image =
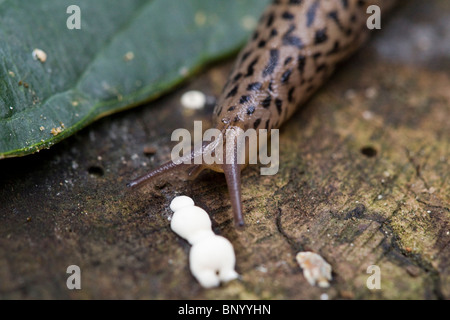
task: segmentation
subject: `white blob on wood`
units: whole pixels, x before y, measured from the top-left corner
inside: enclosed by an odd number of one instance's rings
[[[171,210],[174,212],[171,222],[171,229],[180,236],[188,241],[192,246],[189,257],[190,269],[192,273],[202,286],[206,288],[217,287],[221,282],[227,282],[237,278],[239,276],[234,269],[235,265],[235,254],[232,244],[225,238],[214,234],[211,228],[211,221],[208,214],[202,209],[194,205],[193,199],[186,196],[180,196],[173,199],[170,205]]]
[[[296,255],[296,259],[300,266],[303,270],[303,273],[308,282],[313,286],[317,284],[319,287],[326,288],[330,286],[329,282],[332,278],[331,273],[332,269],[330,265],[319,255],[315,253],[311,252],[300,252]]]
[[[191,90],[184,93],[181,98],[181,103],[185,108],[192,109],[200,109],[204,108],[206,101],[206,97],[204,93],[200,91],[195,90]]]
[[[176,211],[184,207],[189,207],[194,206],[194,202],[190,197],[184,196],[178,196],[173,199],[170,205],[170,209],[175,212]]]

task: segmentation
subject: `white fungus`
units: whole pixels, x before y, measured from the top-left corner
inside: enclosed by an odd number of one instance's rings
[[[319,287],[326,288],[330,287],[329,282],[332,278],[331,273],[332,268],[321,256],[315,253],[311,252],[300,252],[296,254],[296,259],[300,266],[303,270],[303,273],[309,284],[313,286],[317,284]]]
[[[205,94],[200,91],[195,90],[191,90],[184,93],[181,98],[181,103],[185,108],[192,109],[200,109],[204,108],[206,102],[206,98]]]
[[[193,200],[186,196],[174,197],[170,205],[171,210],[174,211],[171,221],[171,229],[180,236],[188,241],[192,246],[189,257],[190,269],[192,273],[202,286],[206,288],[217,287],[221,282],[227,282],[237,278],[239,276],[234,269],[235,265],[235,254],[232,244],[225,238],[214,234],[211,228],[211,221],[208,214],[202,209],[194,205]]]

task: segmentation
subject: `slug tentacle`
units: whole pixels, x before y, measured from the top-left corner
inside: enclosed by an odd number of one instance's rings
[[[241,171],[238,164],[235,163],[231,164],[223,164],[223,171],[224,171],[229,193],[233,211],[235,224],[238,226],[243,226],[244,222],[242,206],[241,195],[241,181],[240,177]]]
[[[237,150],[235,147],[232,154],[233,156],[231,163],[224,163],[222,166],[225,176],[227,184],[233,211],[235,224],[238,226],[243,226],[244,224],[241,196],[241,181],[240,177],[242,168],[237,162]]]
[[[139,177],[132,181],[128,183],[127,182],[127,187],[132,188],[134,188],[142,185],[147,182],[148,182],[157,177],[167,173],[173,171],[181,169],[181,167],[186,166],[188,166],[182,163],[178,164],[173,162],[174,161],[170,161],[149,172],[144,175]]]
[[[175,160],[176,161],[171,160],[143,175],[128,183],[127,182],[127,187],[134,188],[142,185],[151,181],[155,178],[161,176],[170,172],[181,170],[183,169],[188,170],[188,176],[197,176],[203,168],[199,168],[199,165],[194,165],[192,164],[195,158],[201,156],[204,150],[203,146],[201,150],[194,150],[189,154],[180,158]]]

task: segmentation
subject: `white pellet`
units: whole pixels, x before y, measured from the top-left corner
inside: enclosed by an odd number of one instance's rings
[[[43,63],[46,61],[47,57],[47,54],[42,50],[37,48],[33,50],[32,55],[34,60],[38,60]]]
[[[181,103],[185,108],[192,109],[200,109],[204,108],[206,102],[206,98],[205,94],[200,91],[195,90],[191,90],[184,93],[181,98]]]

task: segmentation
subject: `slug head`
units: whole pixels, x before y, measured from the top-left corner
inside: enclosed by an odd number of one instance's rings
[[[244,159],[238,159],[240,155],[236,138],[239,131],[232,127],[228,131],[230,134],[225,135],[223,130],[220,137],[211,142],[204,144],[201,149],[194,150],[189,154],[174,160],[168,162],[138,178],[128,183],[126,187],[135,188],[151,181],[158,177],[173,171],[186,170],[190,179],[195,179],[202,170],[209,169],[218,172],[224,173],[226,180],[230,197],[236,226],[243,226],[244,224],[241,195],[241,181],[240,176],[241,170],[248,164],[248,156]],[[205,157],[211,158],[220,159],[209,164],[204,162]],[[201,164],[194,164],[199,162],[198,158],[202,159]],[[249,149],[246,145],[244,149]],[[247,151],[244,155],[248,155]]]

